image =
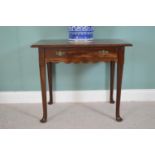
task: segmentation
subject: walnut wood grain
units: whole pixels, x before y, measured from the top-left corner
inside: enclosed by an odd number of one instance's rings
[[[112,61],[110,63],[110,103],[114,104],[113,103],[115,102],[113,96],[114,87],[114,83],[115,69],[115,63],[116,62]]]
[[[46,92],[46,70],[45,55],[44,50],[43,48],[39,48],[39,62],[40,74],[41,88],[42,92],[41,90],[42,94],[42,102],[43,112],[43,116],[41,120],[39,121],[43,123],[47,121],[47,107]]]
[[[133,45],[129,43],[119,39],[97,39],[99,40],[95,40],[87,42],[79,42],[64,40],[41,40],[32,45],[31,47],[36,48],[42,47],[45,48],[49,47],[52,48],[57,47],[61,48],[60,47],[64,48],[71,47],[94,47],[92,48],[97,47],[105,47],[107,46],[112,47],[127,46],[131,46]]]
[[[49,105],[53,104],[53,96],[52,89],[53,91],[52,84],[52,72],[53,64],[54,63],[51,62],[47,63],[48,77],[49,91],[49,100],[48,104],[51,104]]]
[[[46,122],[47,120],[47,111],[46,90],[46,63],[48,67],[48,69],[49,89],[50,93],[50,99],[49,103],[53,104],[52,81],[52,64],[54,63],[58,63],[62,62],[67,63],[90,63],[105,62],[109,62],[111,63],[110,80],[110,102],[113,103],[114,101],[113,97],[114,81],[114,71],[115,63],[117,63],[117,82],[116,103],[116,120],[118,121],[122,121],[122,117],[120,115],[120,109],[121,91],[122,81],[123,71],[124,59],[125,47],[128,46],[132,46],[132,44],[116,39],[107,39],[105,40],[96,40],[89,42],[70,42],[66,40],[43,40],[36,43],[31,46],[31,47],[36,48],[38,48],[39,52],[39,58],[40,76],[41,84],[42,96],[43,116],[41,120],[41,122]]]
[[[122,47],[118,50],[121,52],[118,52],[118,56],[117,69],[117,86],[116,101],[116,120],[119,122],[123,120],[121,116],[120,115],[120,107],[121,93],[122,81],[123,73],[124,59],[124,47]]]
[[[52,62],[59,63],[57,62],[72,63],[87,63],[102,62],[117,61],[117,55],[116,48],[112,48],[108,47],[110,48],[99,48],[93,49],[95,48],[88,49],[90,48],[85,48],[80,50],[76,49],[72,49],[66,50],[66,48],[62,49],[53,49],[47,48],[45,54],[45,60],[48,64],[48,62]]]
[[[101,54],[97,53],[87,54],[89,53],[85,53],[83,54],[76,54],[72,56],[71,55],[69,56],[61,56],[63,57],[59,56],[61,57],[57,56],[51,56],[51,57],[49,56],[45,58],[46,60],[46,62],[55,62],[59,63],[57,62],[72,63],[84,63],[88,62],[86,63],[102,62],[117,61],[117,54],[115,53]]]

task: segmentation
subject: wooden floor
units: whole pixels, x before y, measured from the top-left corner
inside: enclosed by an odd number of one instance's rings
[[[115,104],[103,103],[57,103],[53,105],[48,105],[48,122],[44,124],[39,123],[39,119],[41,118],[42,110],[41,104],[0,104],[0,128],[6,129],[11,128],[31,128],[29,129],[36,128],[34,129],[40,128],[55,129],[53,128],[62,129],[105,129],[103,128],[112,129],[116,129],[120,128],[122,129],[127,128],[131,128],[135,129],[137,128],[141,129],[146,128],[155,128],[155,102],[123,102],[121,110],[122,116],[125,120],[122,122],[116,122],[114,118]]]

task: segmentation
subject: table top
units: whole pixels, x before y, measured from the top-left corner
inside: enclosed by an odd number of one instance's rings
[[[132,46],[132,44],[122,40],[118,39],[97,39],[99,40],[85,41],[77,41],[61,40],[41,40],[35,43],[30,47],[35,48],[44,47],[42,48],[51,47],[99,47],[112,46],[116,47],[121,46],[125,47],[126,46]]]

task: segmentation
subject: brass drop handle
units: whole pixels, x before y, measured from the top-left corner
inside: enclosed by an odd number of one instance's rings
[[[105,54],[109,53],[109,51],[105,50],[101,50],[97,52],[100,52],[98,53]]]
[[[65,54],[65,52],[61,51],[56,51],[56,55],[59,56],[64,56]]]

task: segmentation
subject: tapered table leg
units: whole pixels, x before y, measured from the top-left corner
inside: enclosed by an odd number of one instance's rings
[[[115,102],[113,98],[114,85],[114,81],[115,69],[115,62],[110,62],[110,103],[114,103]]]
[[[47,64],[48,72],[48,76],[49,90],[49,95],[50,99],[48,103],[49,104],[53,104],[53,98],[52,85],[52,62],[50,62]]]
[[[43,115],[42,119],[39,121],[43,123],[47,121],[47,108],[46,93],[46,67],[44,55],[44,51],[43,49],[39,49],[39,61],[40,75],[41,85],[42,99],[43,114]]]
[[[119,49],[122,50],[118,52],[118,56],[117,71],[117,88],[116,103],[116,120],[120,122],[121,121],[123,120],[120,115],[120,107],[121,93],[122,80],[123,72],[124,58],[124,48]]]

